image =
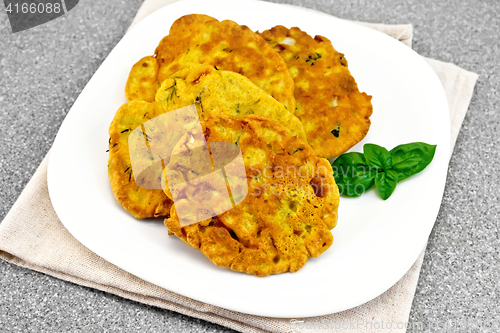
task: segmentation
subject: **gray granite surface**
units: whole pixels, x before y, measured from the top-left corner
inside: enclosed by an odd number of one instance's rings
[[[480,75],[470,107],[459,136],[451,162],[442,206],[430,238],[410,316],[410,322],[424,324],[424,330],[414,329],[407,332],[441,332],[444,321],[459,321],[462,327],[452,332],[499,332],[500,328],[491,325],[493,320],[500,321],[500,242],[499,229],[500,127],[500,60],[500,1],[472,0],[443,1],[437,0],[353,0],[335,1],[289,0],[278,2],[291,3],[326,12],[342,18],[385,23],[412,23],[415,29],[414,50],[425,56],[454,63]],[[76,98],[103,60],[124,34],[143,0],[83,0],[65,16],[29,30],[12,34],[4,7],[0,5],[0,165],[0,221],[4,218],[51,146],[60,125]],[[0,331],[78,332],[83,331],[193,331],[197,332],[232,331],[223,327],[168,311],[144,305],[102,292],[59,280],[52,277],[0,261]],[[469,319],[469,327],[462,326]]]

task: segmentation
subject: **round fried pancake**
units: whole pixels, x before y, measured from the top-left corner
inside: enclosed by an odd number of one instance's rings
[[[196,64],[209,64],[220,69],[236,72],[245,76],[252,82],[272,96],[293,112],[295,105],[293,81],[283,60],[262,38],[245,26],[241,26],[234,22],[228,20],[220,22],[214,18],[204,15],[193,14],[184,16],[176,20],[171,27],[169,35],[163,38],[155,52],[156,60],[159,66],[158,79],[160,83],[177,71],[190,67]],[[134,67],[130,75],[126,90],[128,101],[136,97],[128,93],[135,90],[130,87],[134,82],[142,79],[133,77],[145,74],[146,80],[150,77],[148,73],[133,70],[141,65],[141,60]]]
[[[168,216],[172,205],[172,201],[164,193],[161,189],[150,189],[139,187],[136,183],[131,164],[131,160],[129,152],[129,135],[136,128],[147,121],[166,112],[155,103],[151,103],[143,101],[132,101],[119,108],[109,128],[109,150],[108,173],[113,193],[117,201],[130,213],[135,217],[140,219],[153,217]]]
[[[200,250],[217,266],[259,276],[298,271],[310,257],[317,257],[330,247],[334,238],[329,230],[336,226],[339,193],[333,177],[331,166],[326,159],[317,157],[312,148],[281,125],[262,116],[252,115],[241,117],[211,115],[202,124],[207,142],[228,142],[237,143],[241,150],[245,166],[248,190],[248,194],[242,202],[235,207],[215,217],[182,227],[179,222],[175,205],[193,204],[189,194],[182,190],[176,193],[176,203],[172,208],[170,217],[164,221],[169,231],[194,248]],[[200,182],[200,192],[214,190]],[[167,165],[165,173],[172,167]]]
[[[158,102],[148,102],[135,100],[124,105],[118,110],[110,127],[110,141],[109,176],[114,194],[118,202],[136,218],[143,218],[163,216],[169,216],[171,201],[159,190],[144,188],[137,185],[131,165],[128,142],[128,137],[134,129],[152,119],[167,112],[190,105],[195,103],[199,118],[203,121],[209,114],[227,114],[241,116],[255,113],[274,119],[291,130],[297,137],[305,139],[305,133],[299,120],[281,104],[241,75],[227,71],[219,71],[208,65],[197,65],[179,72],[172,77],[164,81],[157,94]],[[151,139],[150,144],[162,142],[161,137]],[[158,169],[161,164],[155,164]],[[168,158],[163,159],[168,163]],[[168,131],[172,134],[176,131]]]
[[[211,65],[198,65],[174,74],[163,82],[156,96],[156,101],[161,104],[163,108],[170,110],[176,108],[192,104],[196,104],[202,122],[210,114],[219,114],[239,116],[245,116],[249,114],[258,114],[276,121],[290,130],[294,136],[295,135],[304,140],[306,139],[305,132],[299,119],[291,112],[287,110],[284,106],[255,85],[247,78],[234,72],[214,69]]]
[[[347,62],[343,55],[335,50],[327,38],[320,36],[313,38],[296,27],[289,29],[282,26],[277,26],[260,34],[281,56],[285,61],[295,84],[296,109],[295,114],[302,122],[306,133],[308,142],[320,157],[331,158],[341,155],[364,138],[370,127],[370,118],[372,111],[371,96],[360,92],[356,83],[347,67]]]
[[[126,84],[125,92],[128,103],[133,100],[154,101],[156,92],[159,86],[157,79],[158,69],[159,67],[155,57],[151,56],[147,56],[138,61],[132,68],[129,74],[129,77]]]

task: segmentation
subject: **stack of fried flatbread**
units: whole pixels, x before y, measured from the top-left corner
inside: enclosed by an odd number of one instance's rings
[[[347,151],[364,137],[369,129],[372,110],[371,97],[360,92],[343,55],[335,50],[329,40],[321,36],[311,37],[299,29],[277,26],[261,33],[255,33],[248,28],[228,20],[220,22],[210,16],[194,14],[181,17],[173,24],[168,35],[162,39],[153,56],[145,56],[132,67],[125,89],[127,101],[117,112],[110,126],[109,157],[108,171],[112,189],[117,201],[137,219],[163,217],[169,232],[201,252],[217,266],[260,276],[297,271],[312,257],[317,257],[329,248],[333,240],[330,230],[336,226],[339,194],[328,158],[333,158]],[[192,151],[200,138],[206,140],[212,162],[216,159],[215,143],[226,142],[237,146],[241,152],[248,191],[238,202],[232,197],[233,208],[195,223],[183,224],[178,210],[199,205],[199,199],[217,203],[219,188],[199,173]],[[202,127],[197,133],[188,118],[178,118],[174,125],[155,125],[146,134],[145,125],[161,116],[187,106],[195,106]],[[135,174],[132,159],[138,156],[150,158],[161,177],[146,180]],[[189,155],[153,156],[154,146],[161,143],[166,133],[174,147],[172,152],[187,151]],[[129,146],[130,137],[140,129],[148,146],[140,149]],[[176,177],[182,182],[191,181],[196,187],[173,187],[172,179]],[[176,127],[190,127],[176,137],[173,133]],[[147,182],[160,182],[162,187],[144,186]],[[228,166],[223,177],[228,180],[232,171]]]

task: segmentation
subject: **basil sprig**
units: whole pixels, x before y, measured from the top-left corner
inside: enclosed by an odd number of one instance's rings
[[[383,201],[388,199],[395,190],[397,183],[407,178],[424,170],[431,162],[435,154],[436,146],[420,142],[416,142],[397,146],[390,151],[385,148],[374,144],[365,144],[363,148],[363,153],[352,152],[344,154],[338,157],[332,165],[335,180],[339,188],[340,194],[350,197],[358,197],[374,185]]]

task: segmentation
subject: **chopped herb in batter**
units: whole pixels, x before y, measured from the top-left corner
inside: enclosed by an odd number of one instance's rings
[[[337,128],[332,130],[331,132],[334,136],[338,138],[339,136],[340,126],[341,125],[337,126]]]

